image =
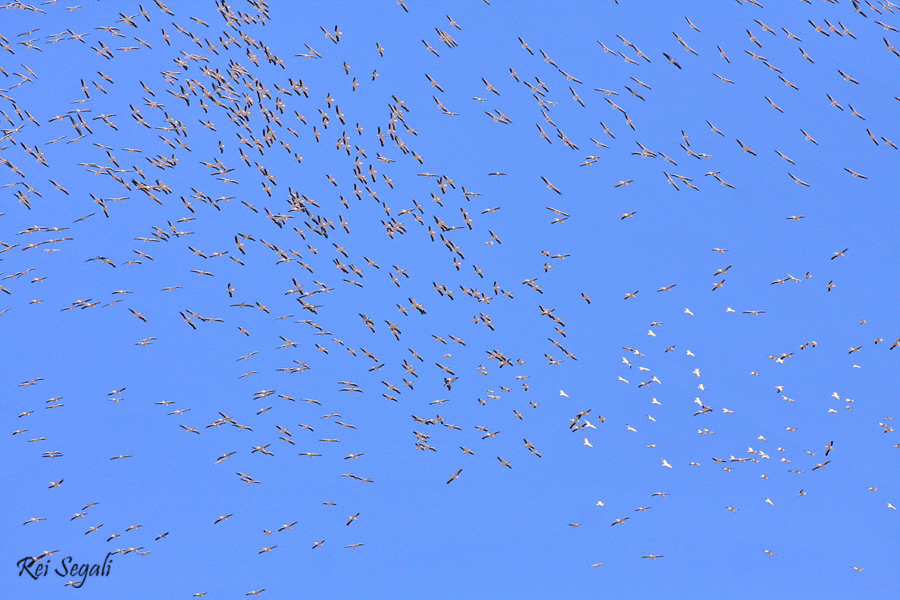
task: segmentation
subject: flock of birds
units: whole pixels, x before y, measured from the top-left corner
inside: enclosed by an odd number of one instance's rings
[[[149,352],[171,339],[210,334],[233,351],[238,385],[265,382],[252,396],[253,414],[237,414],[212,399],[154,399],[167,428],[232,444],[225,453],[203,446],[210,468],[227,470],[236,453],[248,460],[229,472],[233,485],[266,486],[246,465],[286,454],[300,460],[336,457],[352,468],[333,477],[379,485],[366,471],[368,431],[354,420],[354,403],[377,403],[413,429],[410,452],[458,453],[457,468],[433,475],[442,485],[463,486],[474,460],[515,471],[518,459],[489,449],[502,429],[525,426],[552,403],[585,402],[548,367],[577,368],[581,346],[569,340],[573,320],[549,303],[555,298],[590,311],[598,295],[631,305],[650,295],[678,294],[678,283],[666,282],[656,290],[608,290],[587,278],[576,287],[550,284],[551,271],[579,259],[566,249],[549,251],[524,243],[531,275],[511,282],[508,265],[492,264],[520,211],[532,210],[534,197],[568,202],[563,209],[540,202],[554,234],[584,207],[561,180],[532,172],[520,207],[482,189],[512,179],[501,156],[482,171],[451,176],[429,156],[441,152],[427,143],[461,116],[477,114],[491,137],[500,126],[527,130],[534,143],[590,153],[574,162],[598,170],[616,152],[659,162],[658,187],[683,192],[736,189],[737,181],[713,167],[698,179],[674,171],[716,160],[684,130],[662,150],[639,142],[641,104],[651,100],[656,82],[636,68],[652,64],[684,74],[697,54],[715,46],[723,72],[740,60],[770,71],[773,86],[799,91],[790,69],[765,58],[769,44],[794,44],[800,60],[819,67],[805,40],[818,35],[834,43],[880,35],[886,52],[900,58],[900,32],[889,23],[899,7],[890,2],[844,2],[845,21],[816,21],[797,31],[749,17],[745,40],[708,40],[706,30],[687,17],[659,49],[642,48],[622,35],[598,41],[600,55],[623,61],[633,74],[618,82],[600,78],[582,64],[563,65],[520,36],[520,64],[480,75],[463,105],[437,65],[466,44],[467,23],[448,16],[423,35],[418,51],[434,62],[434,70],[409,78],[379,66],[364,72],[350,63],[378,64],[393,52],[389,38],[373,43],[364,57],[342,50],[355,33],[323,25],[317,39],[268,41],[275,9],[263,0],[248,0],[242,8],[217,0],[205,18],[162,0],[105,7],[110,18],[91,27],[70,28],[65,19],[90,9],[47,2],[34,6],[15,0],[0,15],[18,11],[35,25],[28,31],[0,31],[0,179],[4,188],[0,237],[0,311],[5,327],[41,309],[74,326],[91,311],[107,311],[111,329],[144,332],[129,343]],[[72,405],[64,390],[44,399],[39,390],[62,387],[51,373],[32,373],[6,394],[8,407],[18,406],[12,435],[17,452],[32,453],[64,466],[68,450],[42,434],[42,420]],[[645,355],[634,342],[600,342],[623,348],[617,379],[608,384],[640,388],[650,413],[663,405],[662,379],[648,365],[675,355],[697,358],[684,344],[666,337],[661,319],[638,327],[650,339]],[[725,473],[759,464],[801,475],[840,459],[842,442],[823,438],[819,447],[786,449],[759,435],[747,450],[711,459]],[[637,435],[638,427],[604,416],[596,405],[575,409],[555,428],[591,451],[612,426]],[[821,99],[879,149],[898,148],[843,96],[843,86],[858,87],[863,76],[837,69],[833,94]],[[737,157],[775,154],[786,167],[783,178],[803,188],[817,185],[786,152],[740,139],[707,120],[708,136],[728,138]],[[49,83],[35,57],[58,52],[85,53],[102,68],[73,73],[65,83]],[[692,363],[691,417],[739,412],[704,398],[703,370]],[[765,285],[820,285],[823,299],[841,283],[809,272],[777,278]],[[898,349],[900,339],[885,330],[846,350],[847,354]],[[366,508],[320,499],[347,529],[366,519]],[[328,89],[303,75],[307,65],[324,61],[340,77],[342,88]],[[114,551],[138,556],[165,551],[168,530]],[[594,131],[563,131],[567,110],[594,110]],[[82,534],[107,534],[91,503],[75,506],[70,521],[91,521]],[[551,328],[538,353],[516,343],[521,330]],[[820,344],[809,341],[767,357],[780,366]],[[655,452],[653,461],[663,469],[699,468],[708,458],[682,462]],[[391,98],[380,114],[356,102],[368,90]],[[605,520],[607,529],[639,518],[652,507],[643,505]],[[304,377],[327,383],[330,391],[313,399],[295,382]],[[822,263],[853,260],[853,244],[823,251]],[[479,410],[508,401],[502,422],[481,423]],[[488,314],[514,303],[528,316],[522,324]],[[717,298],[732,273],[724,260],[708,286]],[[501,103],[512,96],[533,103],[537,121]],[[28,527],[67,527],[38,514],[14,516]],[[135,402],[123,380],[106,397],[115,405]],[[550,386],[560,395],[519,401],[518,391]],[[74,298],[86,286],[61,277],[90,268],[89,297]],[[827,413],[852,411],[855,401],[835,392]],[[131,247],[103,249],[102,236],[132,235]],[[606,193],[637,182],[604,172]],[[141,524],[108,533],[107,543],[134,538]],[[547,455],[529,435],[521,461]],[[70,471],[47,485],[54,494],[80,475]],[[723,311],[764,318],[771,310],[727,307]],[[47,224],[11,231],[10,222],[30,221],[37,214]],[[340,546],[360,550],[379,541],[346,538]],[[254,432],[254,444],[221,435],[223,431]],[[264,541],[257,554],[284,552],[284,543]],[[294,521],[263,530],[263,539],[293,529]],[[643,216],[636,208],[610,218],[616,224]],[[235,513],[223,512],[207,526],[226,527]],[[245,273],[254,269],[278,275],[261,283]],[[727,87],[741,83],[716,72],[708,75]],[[777,384],[773,392],[791,404],[788,386]],[[397,0],[399,17],[420,7]],[[135,457],[125,448],[106,460],[125,461]],[[777,113],[785,113],[770,93],[762,98]],[[868,179],[848,162],[847,178]],[[820,144],[805,128],[798,129],[805,143]],[[314,536],[307,545],[316,550],[330,541]],[[129,288],[103,287],[131,276]],[[878,427],[892,433],[891,417],[885,415]],[[445,444],[442,429],[462,440]],[[42,550],[35,559],[51,558],[58,550]],[[664,559],[650,547],[642,559]],[[655,501],[672,493],[646,490]],[[68,221],[53,216],[82,210]],[[716,247],[714,256],[724,258],[729,249]],[[763,492],[758,501],[776,506]],[[799,223],[806,215],[784,216]]]

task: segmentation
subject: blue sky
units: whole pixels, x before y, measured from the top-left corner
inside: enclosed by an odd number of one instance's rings
[[[895,566],[898,440],[892,428],[900,337],[896,184],[900,24],[890,3],[759,3],[571,2],[390,2],[301,4],[115,3],[7,5],[0,20],[1,49],[0,365],[3,404],[2,581],[16,598],[193,598],[271,597],[406,598],[424,592],[431,597],[879,597],[900,583]],[[77,576],[22,576],[16,561],[48,551],[41,563],[99,563],[113,551],[110,575],[67,587]]]

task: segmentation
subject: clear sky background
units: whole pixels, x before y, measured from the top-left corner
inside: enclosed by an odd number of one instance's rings
[[[257,590],[265,598],[650,598],[886,598],[896,589],[900,451],[891,418],[897,405],[900,264],[898,182],[900,28],[894,5],[841,2],[510,2],[351,2],[254,4],[91,2],[6,6],[0,13],[0,148],[0,386],[3,403],[0,582],[14,598],[236,598]],[[75,577],[21,577],[15,561],[51,550],[41,561],[95,563],[116,550],[109,576],[66,587]]]

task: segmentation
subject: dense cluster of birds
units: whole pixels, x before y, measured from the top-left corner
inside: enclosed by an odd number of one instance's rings
[[[680,460],[634,425],[558,377],[552,368],[584,369],[587,340],[573,331],[586,325],[552,303],[590,311],[613,302],[631,306],[649,296],[672,298],[688,285],[663,280],[656,289],[608,289],[590,276],[566,282],[550,278],[579,258],[576,241],[557,234],[589,209],[563,177],[529,171],[513,187],[529,200],[504,201],[511,188],[512,159],[497,157],[481,170],[452,176],[441,165],[443,140],[461,119],[478,114],[486,139],[509,127],[525,130],[533,144],[579,155],[571,164],[599,170],[612,154],[656,161],[656,181],[604,171],[596,185],[607,195],[641,182],[655,193],[720,193],[743,185],[725,172],[732,161],[775,158],[790,191],[818,186],[815,165],[701,117],[707,128],[649,145],[638,116],[654,99],[654,78],[686,76],[699,52],[720,56],[721,72],[702,74],[728,87],[741,85],[732,64],[746,61],[770,72],[771,88],[757,93],[776,113],[786,113],[779,89],[800,93],[807,62],[834,90],[820,99],[881,150],[896,151],[895,143],[851,104],[875,73],[821,72],[825,57],[808,53],[810,36],[825,37],[834,48],[877,35],[884,51],[900,59],[900,31],[889,23],[899,8],[890,2],[842,2],[844,21],[812,21],[792,33],[768,10],[749,18],[744,40],[714,39],[700,20],[685,17],[676,31],[642,48],[622,35],[592,43],[598,59],[623,61],[630,74],[619,81],[579,64],[567,65],[522,38],[494,42],[521,47],[516,67],[470,64],[471,82],[444,72],[440,62],[466,45],[467,24],[448,16],[424,33],[417,50],[435,66],[426,73],[390,72],[391,39],[343,50],[356,34],[329,23],[312,39],[270,39],[274,12],[288,9],[250,0],[241,7],[217,0],[204,11],[160,0],[104,6],[106,21],[78,28],[65,23],[90,8],[14,1],[0,11],[33,24],[32,30],[12,31],[0,15],[0,179],[4,188],[0,233],[0,311],[6,328],[39,310],[72,329],[104,327],[136,335],[121,352],[171,351],[197,336],[211,356],[229,352],[229,389],[246,405],[245,385],[263,387],[249,396],[255,408],[235,410],[213,398],[132,398],[124,375],[99,410],[135,402],[155,403],[166,427],[211,441],[189,458],[228,472],[228,485],[264,488],[267,478],[253,474],[253,465],[281,454],[296,460],[340,458],[332,477],[378,486],[366,463],[379,449],[368,423],[372,411],[411,429],[408,452],[455,453],[455,467],[432,475],[442,485],[461,486],[474,464],[515,471],[522,460],[546,459],[545,434],[527,433],[547,405],[562,405],[568,416],[552,429],[588,453],[612,427],[641,436],[656,465],[676,471],[709,465],[722,470],[781,469],[802,478],[841,459],[842,440],[822,438],[818,447],[800,448],[755,434],[728,455]],[[667,401],[659,365],[679,355],[697,384],[679,410],[697,420],[696,434],[711,436],[709,414],[725,419],[741,410],[719,395],[707,400],[703,375],[716,356],[696,356],[688,345],[666,334],[662,317],[636,327],[644,341],[601,340],[622,358],[615,379],[601,384],[603,395],[637,388],[645,420]],[[18,391],[5,390],[7,410],[16,410],[15,449],[64,464],[71,450],[42,435],[42,420],[76,403],[53,373],[28,372]],[[86,535],[99,533],[122,554],[164,553],[169,531],[138,539],[141,524],[107,532],[93,501],[69,508]],[[843,283],[822,271],[854,257],[853,242],[821,250],[821,260],[795,274],[779,275],[765,286],[816,286],[822,300]],[[547,251],[541,238],[518,242],[522,256],[505,254],[523,212],[538,213],[558,249]],[[884,330],[840,351],[853,356],[898,349],[897,333]],[[367,518],[366,507],[318,499],[348,531]],[[263,530],[258,554],[279,553],[297,520]],[[821,345],[810,339],[754,364],[750,377]],[[711,271],[702,293],[727,291],[736,257]],[[511,429],[525,433],[518,457],[496,450],[493,439]],[[763,55],[772,44],[795,46],[799,65],[777,65]],[[47,55],[91,66],[48,81]],[[602,524],[627,527],[652,507],[621,507]],[[854,410],[854,400],[839,392],[812,410],[834,414]],[[590,108],[592,129],[562,131],[570,112]],[[303,74],[323,63],[341,85],[332,89]],[[68,527],[40,515],[6,515],[32,527]],[[644,208],[607,216],[612,228],[640,221]],[[758,319],[774,317],[764,306],[719,309]],[[224,512],[197,527],[227,527],[240,513]],[[791,386],[779,380],[766,389],[791,404]],[[847,178],[867,180],[850,153],[843,169]],[[727,138],[732,156],[715,158],[706,149]],[[339,546],[359,550],[379,541],[344,537]],[[134,461],[137,451],[124,447],[105,461]],[[393,19],[419,9],[418,3],[398,1]],[[67,471],[47,487],[64,489],[79,472]],[[312,531],[304,542],[313,550],[330,544]],[[517,342],[528,331],[541,331],[533,348]],[[820,144],[804,124],[795,133],[812,146]],[[678,298],[678,318],[701,319]],[[653,485],[646,496],[663,503],[669,494]],[[758,501],[776,508],[773,492],[759,491]],[[877,424],[884,433],[893,432],[890,415]],[[13,232],[11,222],[44,222]],[[710,256],[724,260],[730,249],[715,247]],[[307,393],[314,378],[325,392]],[[644,559],[664,559],[647,547]],[[800,224],[805,214],[782,217]],[[792,495],[808,495],[801,482]]]

